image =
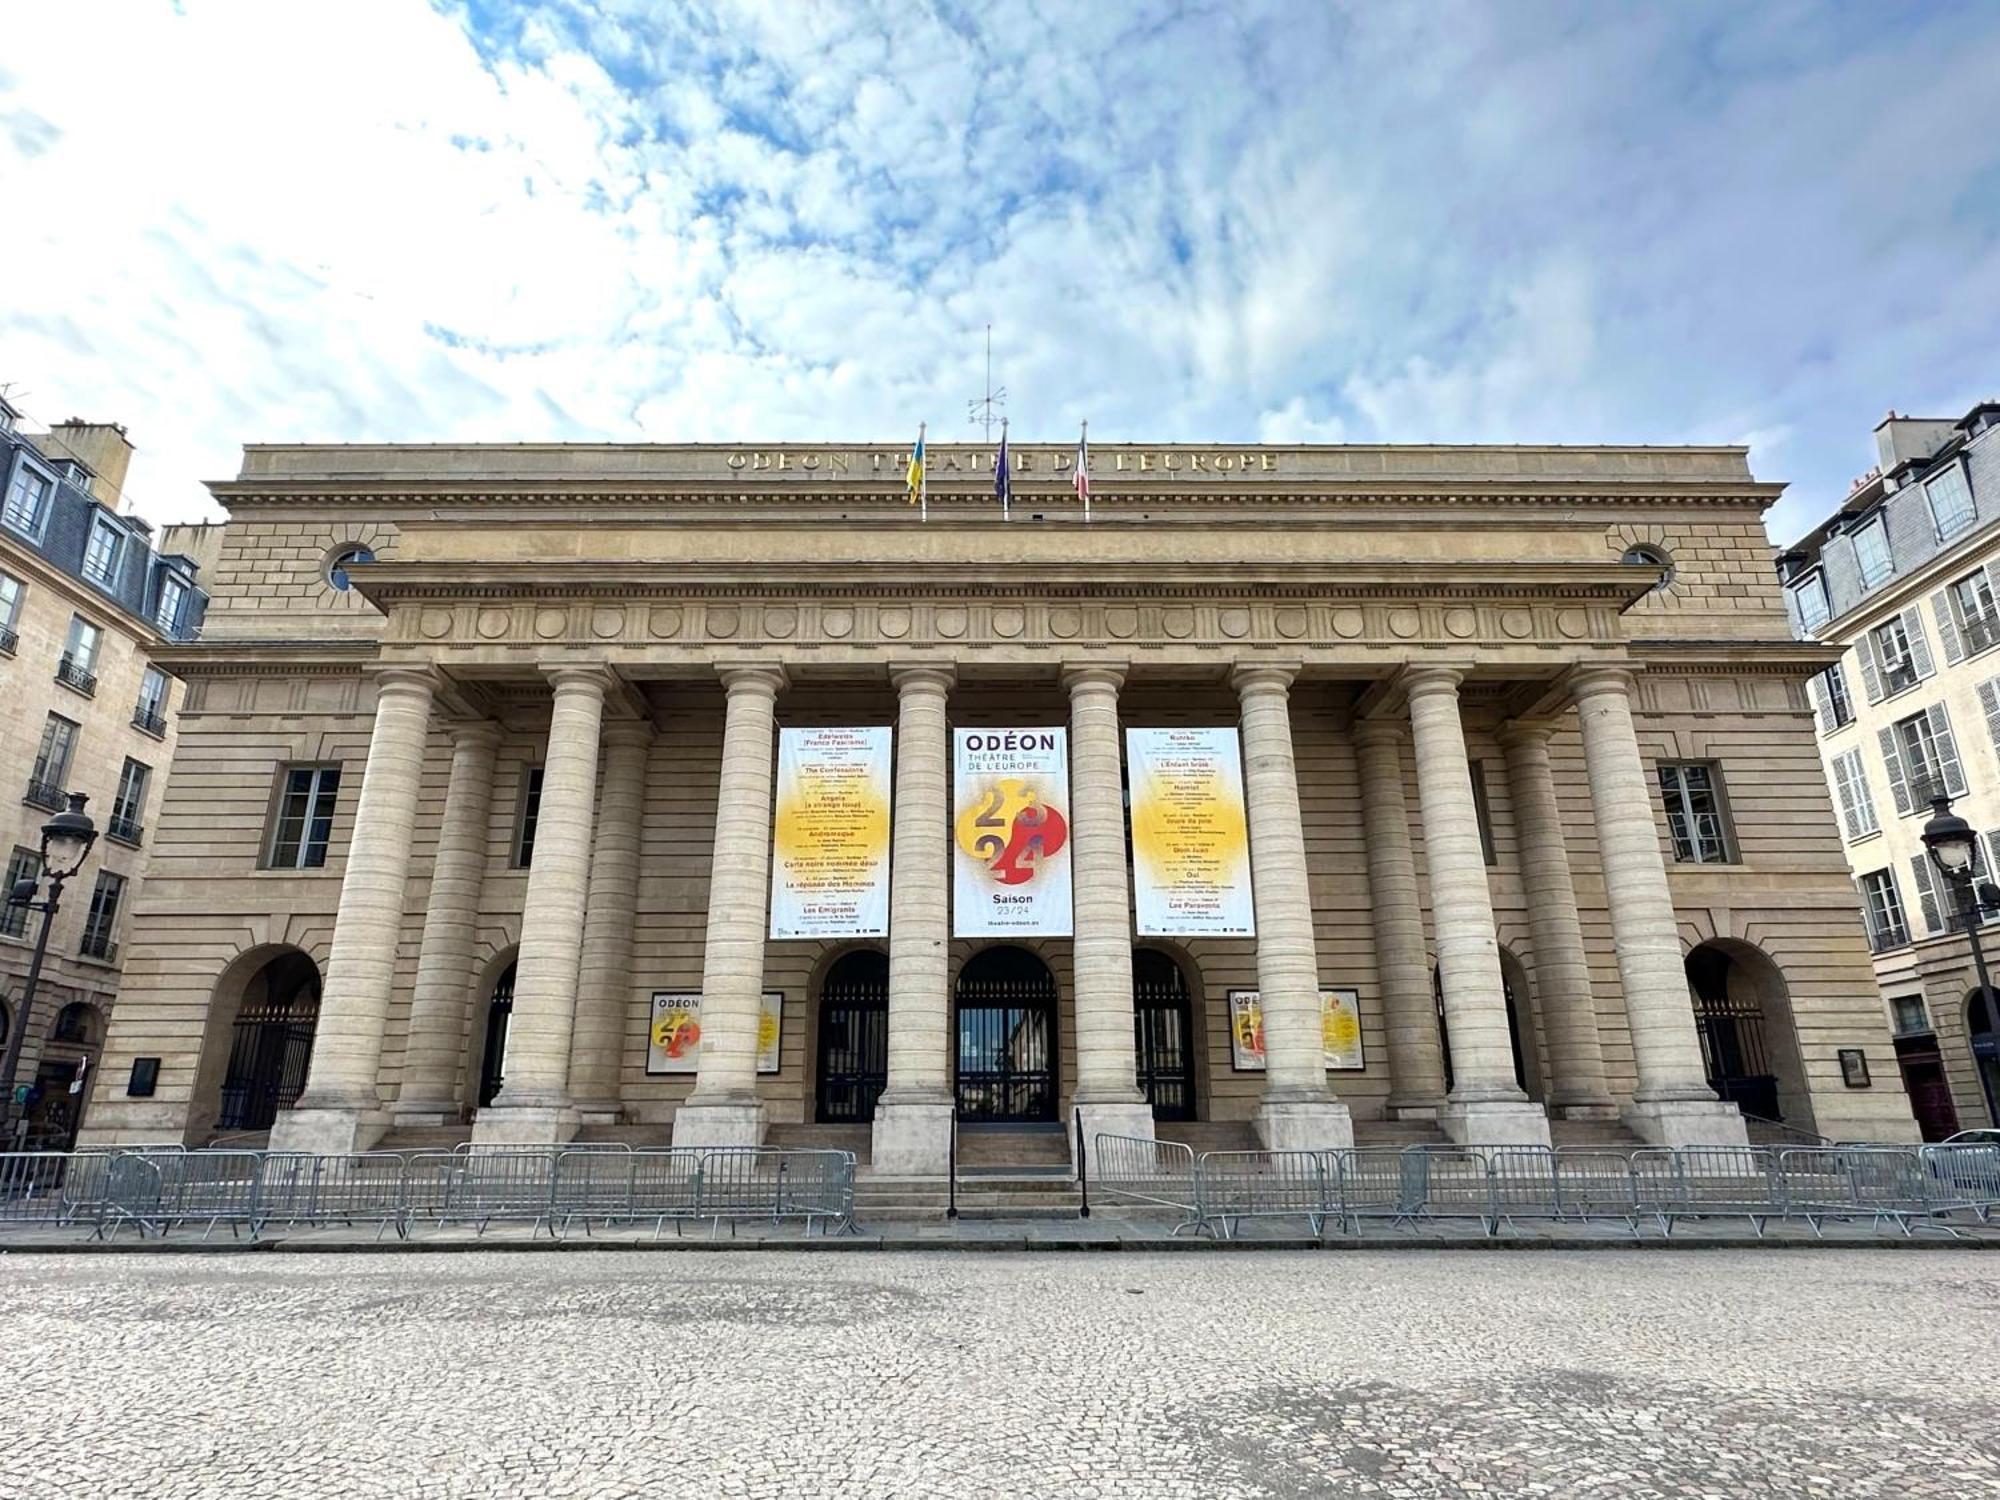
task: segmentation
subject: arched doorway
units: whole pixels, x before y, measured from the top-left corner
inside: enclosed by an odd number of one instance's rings
[[[961,970],[955,990],[957,1021],[956,1087],[959,1118],[976,1122],[1054,1121],[1057,1107],[1057,990],[1052,974],[1036,956],[1018,947],[993,947],[975,954]]]
[[[1137,1084],[1157,1121],[1190,1121],[1196,1118],[1191,997],[1183,970],[1166,952],[1141,948],[1132,953]]]
[[[280,1110],[291,1108],[305,1088],[320,1004],[321,984],[319,970],[307,953],[288,949],[262,964],[246,986],[234,1021],[216,1125],[221,1130],[252,1131],[269,1130]]]
[[[888,959],[884,952],[857,949],[842,956],[828,969],[821,986],[817,1047],[816,1118],[819,1123],[869,1124],[887,1081]]]
[[[1538,1101],[1542,1098],[1537,1069],[1531,1068],[1532,1040],[1524,1023],[1529,1013],[1525,972],[1510,950],[1501,945],[1499,952],[1504,1004],[1509,1027],[1511,1056],[1515,1083],[1529,1097]],[[1433,965],[1433,1000],[1446,1092],[1455,1086],[1448,1022],[1444,1004],[1441,966]]]
[[[1723,1101],[1738,1104],[1744,1114],[1766,1120],[1802,1122],[1810,1114],[1803,1088],[1803,1074],[1791,1036],[1789,1003],[1781,975],[1771,959],[1749,943],[1716,938],[1691,949],[1684,963],[1708,1083]]]
[[[1967,997],[1965,1015],[1967,1033],[1989,1118],[1996,1125],[2000,1125],[2000,1040],[1995,1037],[1987,1010],[1979,990],[1975,988]]]
[[[28,1112],[28,1140],[32,1149],[69,1151],[74,1145],[106,1027],[101,1009],[88,1001],[73,1001],[60,1007],[37,1065]]]
[[[488,1003],[478,1102],[481,1109],[491,1104],[503,1086],[507,1037],[515,989],[516,963],[510,962],[496,980]]]

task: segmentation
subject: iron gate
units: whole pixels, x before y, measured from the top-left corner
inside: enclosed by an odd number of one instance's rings
[[[478,1103],[481,1108],[491,1105],[504,1084],[506,1044],[514,995],[517,965],[510,963],[496,982],[489,1005]]]
[[[957,1104],[960,1119],[977,1122],[1054,1121],[1057,1107],[1056,1034],[1057,994],[1052,974],[1031,954],[1016,948],[993,948],[975,955],[962,970],[957,986]]]
[[[1721,1100],[1738,1104],[1744,1113],[1773,1121],[1780,1121],[1777,1080],[1768,1059],[1762,1007],[1754,995],[1731,994],[1728,982],[1732,961],[1726,953],[1698,948],[1686,961],[1697,1028],[1708,1082]]]
[[[1133,953],[1135,1039],[1139,1087],[1156,1120],[1191,1121],[1196,1117],[1192,1049],[1191,1002],[1183,971],[1170,957],[1155,950],[1139,949]]]
[[[231,1053],[222,1092],[217,1129],[251,1131],[270,1129],[279,1110],[290,1108],[304,1090],[318,1015],[319,996],[316,984],[258,1002],[239,1011],[233,1031]]]
[[[816,1119],[821,1123],[872,1123],[877,1102],[887,1082],[888,968],[886,955],[872,951],[858,951],[844,956],[833,965],[823,982],[819,1026]]]

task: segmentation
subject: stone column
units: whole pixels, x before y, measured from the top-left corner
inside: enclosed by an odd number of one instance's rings
[[[640,841],[652,727],[640,721],[619,721],[603,728],[604,762],[585,912],[574,1030],[570,1049],[569,1090],[583,1124],[616,1123],[621,1116],[620,1083],[640,862]]]
[[[399,1125],[436,1126],[460,1119],[460,1108],[454,1086],[465,1051],[467,999],[471,984],[474,932],[487,856],[488,819],[499,728],[493,721],[481,720],[451,725],[452,761],[430,886],[395,1118]]]
[[[756,1092],[757,1039],[767,930],[777,694],[785,680],[776,665],[723,667],[727,702],[703,964],[700,1055],[695,1089],[675,1114],[672,1143],[677,1147],[754,1146],[762,1142],[767,1117]]]
[[[1086,665],[1067,668],[1063,678],[1071,699],[1070,762],[1074,983],[1077,1077],[1073,1107],[1083,1112],[1086,1136],[1104,1133],[1151,1139],[1154,1135],[1153,1112],[1138,1088],[1132,967],[1132,937],[1118,694],[1125,675],[1121,666]]]
[[[1528,1100],[1516,1081],[1497,939],[1458,700],[1459,671],[1444,667],[1411,668],[1406,679],[1414,740],[1436,944],[1451,1055],[1453,1086],[1440,1120],[1450,1137],[1459,1142],[1496,1145],[1549,1144],[1546,1113]]]
[[[1346,1106],[1333,1098],[1326,1083],[1321,1002],[1311,901],[1287,697],[1296,666],[1238,665],[1231,677],[1239,696],[1257,942],[1257,967],[1267,1060],[1264,1099],[1254,1120],[1260,1137],[1269,1149],[1338,1149],[1352,1146],[1352,1127]]]
[[[872,1129],[872,1168],[880,1175],[941,1176],[947,1172],[955,1107],[950,1034],[949,951],[950,836],[948,698],[955,674],[948,664],[915,664],[891,669],[898,700],[893,802],[887,1087],[878,1102]]]
[[[338,1153],[367,1149],[388,1125],[377,1083],[382,1041],[392,994],[395,959],[406,899],[410,832],[415,820],[436,680],[431,668],[390,667],[375,673],[376,708],[367,761],[360,786],[305,1091],[294,1109],[279,1114],[270,1135],[275,1150]]]
[[[1362,803],[1378,977],[1384,1013],[1390,1072],[1389,1117],[1400,1119],[1437,1119],[1444,1101],[1445,1081],[1403,776],[1403,731],[1389,720],[1363,720],[1353,734]]]
[[[1739,1110],[1717,1100],[1707,1083],[1655,814],[1657,790],[1649,781],[1632,721],[1629,673],[1621,668],[1581,670],[1574,684],[1607,899],[1637,1072],[1637,1086],[1627,1123],[1647,1140],[1670,1146],[1704,1144],[1743,1145],[1748,1137]]]
[[[1608,1092],[1588,967],[1549,754],[1552,725],[1544,721],[1513,721],[1500,731],[1520,849],[1521,875],[1528,902],[1539,1016],[1547,1039],[1552,1077],[1547,1103],[1551,1113],[1562,1118],[1613,1119],[1617,1112]]]
[[[513,1005],[508,1027],[505,1078],[499,1095],[475,1117],[475,1144],[548,1145],[573,1137],[579,1120],[568,1091],[570,1048],[575,1018],[585,902],[590,869],[598,754],[605,695],[614,680],[608,668],[596,663],[547,667],[554,692],[533,855],[523,909]]]

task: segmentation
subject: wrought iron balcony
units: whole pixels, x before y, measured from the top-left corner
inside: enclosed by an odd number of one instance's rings
[[[1879,954],[1910,945],[1911,937],[1905,925],[1899,924],[1870,929],[1869,936],[1871,951]]]
[[[116,841],[136,846],[141,843],[144,831],[144,825],[131,817],[114,816],[109,820],[106,830],[107,836]]]
[[[1965,649],[1968,654],[1984,651],[2000,644],[2000,618],[1992,615],[1978,615],[1966,619],[1961,629],[1961,633]]]
[[[71,654],[65,652],[60,659],[55,674],[56,680],[88,696],[94,696],[97,680],[94,675],[74,660]]]
[[[15,654],[18,646],[18,633],[14,628],[7,626],[0,626],[0,654],[11,656]]]
[[[163,738],[166,727],[164,716],[148,704],[141,702],[135,706],[132,718],[133,726],[156,738]]]
[[[56,784],[30,779],[23,800],[30,805],[52,812],[60,812],[68,805],[64,788]]]
[[[86,928],[79,946],[79,954],[84,957],[95,959],[108,963],[117,962],[118,944],[110,939],[109,932]]]

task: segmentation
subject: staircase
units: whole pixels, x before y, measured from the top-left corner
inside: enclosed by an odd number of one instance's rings
[[[1559,1148],[1593,1149],[1627,1154],[1646,1145],[1645,1141],[1631,1130],[1622,1120],[1582,1120],[1550,1119],[1552,1145]]]
[[[381,1137],[372,1149],[397,1152],[448,1151],[471,1140],[472,1127],[468,1125],[393,1127]]]

